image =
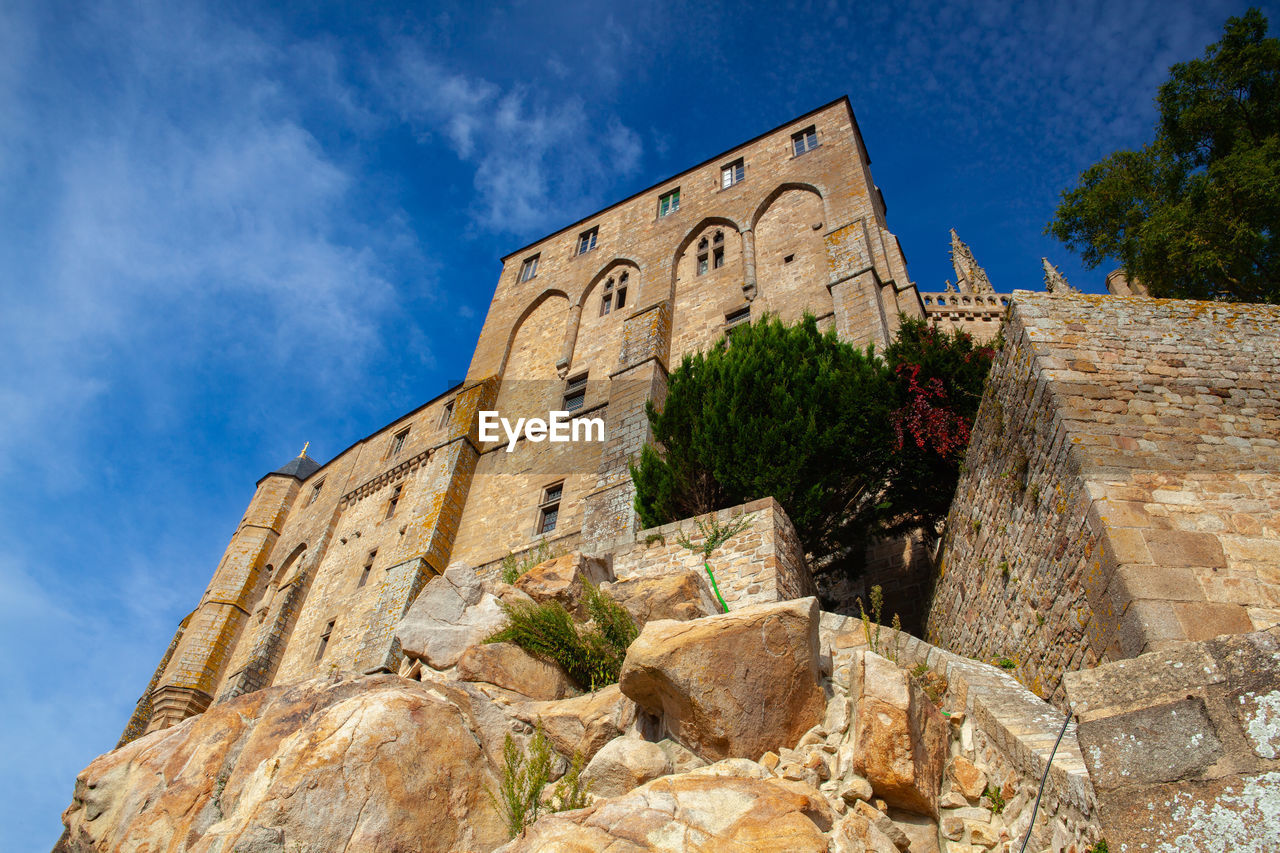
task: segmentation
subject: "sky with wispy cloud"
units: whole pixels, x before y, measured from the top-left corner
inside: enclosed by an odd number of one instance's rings
[[[1100,291],[1104,270],[1087,271],[1042,233],[1060,191],[1086,166],[1113,150],[1147,142],[1155,117],[1152,99],[1170,64],[1196,56],[1246,4],[1214,2],[794,4],[642,2],[533,4],[256,2],[0,0],[0,696],[0,850],[48,850],[78,770],[113,745],[181,617],[195,604],[260,476],[296,455],[305,440],[320,461],[452,385],[464,372],[499,270],[498,256],[841,95],[850,95],[913,278],[926,290],[950,277],[947,228],[957,228],[1000,290],[1041,286],[1040,256],[1049,255],[1079,288]]]

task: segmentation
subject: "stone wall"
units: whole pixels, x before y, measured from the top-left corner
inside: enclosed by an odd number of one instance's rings
[[[795,529],[779,504],[770,497],[714,513],[714,517],[723,525],[742,515],[748,519],[747,526],[712,553],[710,562],[722,596],[731,609],[753,604],[793,599],[816,594]],[[633,545],[616,548],[613,555],[613,567],[616,578],[664,574],[684,570],[704,572],[702,556],[680,545],[676,538],[683,533],[695,546],[704,540],[695,526],[698,521],[707,522],[713,516],[707,515],[640,531]]]
[[[929,639],[973,658],[1007,660],[1034,691],[1062,703],[1061,674],[1190,640],[1260,629],[1276,622],[1280,592],[1280,395],[1280,308],[1139,298],[1041,294],[1018,291],[980,411],[948,523],[939,579],[928,625]]]
[[[1280,627],[1265,631],[1182,645],[1066,676],[1069,699],[1079,722],[1079,739],[1098,797],[1101,820],[1110,849],[1176,853],[1187,850],[1272,851],[1280,849]]]

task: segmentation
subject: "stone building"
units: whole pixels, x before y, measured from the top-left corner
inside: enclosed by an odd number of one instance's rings
[[[627,463],[649,437],[644,402],[663,397],[668,370],[685,354],[708,347],[735,326],[770,312],[791,323],[807,311],[854,345],[887,344],[901,315],[924,317],[927,309],[908,274],[849,102],[842,97],[507,255],[465,381],[319,465],[305,454],[262,478],[198,606],[184,619],[124,735],[127,740],[201,712],[216,700],[338,669],[365,672],[396,668],[399,655],[393,628],[426,581],[457,562],[491,573],[506,554],[528,550],[544,538],[557,548],[626,554],[638,534]],[[511,421],[559,410],[603,421],[605,441],[483,440],[476,413],[495,409]],[[963,292],[1003,308],[966,247],[955,255]]]

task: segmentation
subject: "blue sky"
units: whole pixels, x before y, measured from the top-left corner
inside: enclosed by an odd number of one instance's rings
[[[172,0],[78,4],[0,0],[0,613],[0,850],[48,850],[79,769],[113,744],[180,618],[195,604],[260,476],[294,456],[306,440],[320,461],[446,388],[464,372],[499,270],[498,256],[830,100],[850,95],[914,281],[928,290],[950,277],[947,228],[956,227],[999,290],[1041,286],[1039,258],[1047,253],[1079,288],[1100,291],[1104,270],[1089,272],[1041,233],[1061,189],[1101,155],[1148,140],[1155,116],[1151,100],[1170,63],[1198,55],[1244,3],[797,4],[571,3],[545,5],[261,3]]]

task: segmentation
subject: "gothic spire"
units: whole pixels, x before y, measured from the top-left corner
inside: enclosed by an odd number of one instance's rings
[[[1078,293],[1078,290],[1070,285],[1058,269],[1043,256],[1042,261],[1046,291],[1050,293]]]
[[[951,243],[951,254],[953,266],[957,279],[957,285],[961,293],[994,293],[993,288],[983,268],[977,264],[972,252],[966,244],[958,238],[955,229],[950,229]]]

